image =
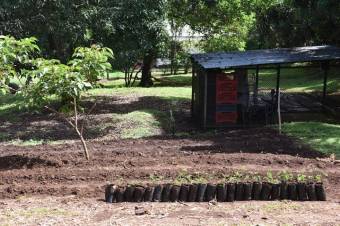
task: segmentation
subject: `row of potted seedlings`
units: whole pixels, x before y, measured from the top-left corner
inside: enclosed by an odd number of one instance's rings
[[[131,185],[124,187],[112,185],[108,185],[105,190],[105,200],[109,203],[132,202],[208,202],[215,200],[219,202],[250,201],[248,200],[283,200],[306,201],[326,201],[326,197],[325,190],[322,183],[289,183],[283,182],[278,184],[254,182],[255,183],[243,183],[209,184],[184,184],[180,185],[172,184],[167,184],[151,186],[142,186],[138,185],[134,186]]]

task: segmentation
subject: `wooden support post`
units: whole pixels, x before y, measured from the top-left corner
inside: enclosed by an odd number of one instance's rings
[[[281,67],[279,64],[277,67],[277,77],[276,92],[276,106],[278,106],[278,102],[280,93],[280,83],[281,71]]]
[[[324,76],[323,89],[322,104],[325,105],[325,103],[327,95],[327,86],[328,78],[329,66],[329,62],[327,61],[328,62],[323,62],[321,66],[323,71],[324,71]]]
[[[255,85],[254,96],[254,100],[253,98],[254,105],[257,105],[258,101],[258,96],[259,80],[259,65],[256,66],[256,72]]]
[[[195,100],[195,92],[196,86],[195,82],[196,80],[195,76],[196,76],[195,64],[196,63],[192,62],[192,92],[191,107],[191,117],[194,118],[194,114],[195,108],[194,110]]]
[[[282,132],[282,126],[281,111],[281,96],[280,87],[278,90],[278,99],[277,104],[278,102],[277,109],[278,117],[279,133],[280,135]]]
[[[208,73],[206,70],[204,73],[204,124],[203,126],[205,130],[207,126],[207,94],[208,90],[207,85],[207,79]]]

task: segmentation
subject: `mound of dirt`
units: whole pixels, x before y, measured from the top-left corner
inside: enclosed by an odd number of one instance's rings
[[[46,160],[39,157],[35,157],[19,155],[11,155],[9,156],[1,156],[0,159],[0,170],[24,169],[29,169],[45,167],[59,167],[62,165],[56,161]]]

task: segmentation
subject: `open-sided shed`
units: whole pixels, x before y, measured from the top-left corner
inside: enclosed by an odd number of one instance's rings
[[[327,93],[327,82],[330,65],[337,65],[340,60],[340,48],[329,46],[313,46],[309,47],[287,48],[279,49],[226,52],[199,54],[192,55],[193,74],[192,85],[192,115],[201,126],[205,128],[230,127],[243,126],[250,124],[258,124],[259,120],[253,115],[262,115],[263,121],[267,123],[277,111],[281,80],[281,68],[304,67],[319,67],[323,72],[323,83],[322,96],[320,101],[321,105],[325,104]],[[277,73],[275,85],[264,97],[259,94],[259,75],[260,69],[275,69]],[[253,78],[248,75],[249,70],[255,71]],[[302,63],[297,66],[296,63]],[[249,82],[252,78],[253,82]]]

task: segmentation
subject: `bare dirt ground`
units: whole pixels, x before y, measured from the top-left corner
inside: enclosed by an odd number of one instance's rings
[[[240,130],[219,131],[214,134],[192,134],[191,138],[172,137],[163,135],[146,139],[128,140],[117,139],[114,132],[117,128],[113,128],[90,135],[89,147],[92,157],[91,161],[85,161],[80,144],[74,141],[74,132],[68,129],[63,122],[50,115],[38,115],[18,118],[14,122],[2,119],[0,128],[6,134],[23,140],[36,139],[49,139],[53,141],[68,140],[68,143],[57,145],[45,144],[31,147],[0,144],[0,225],[213,225],[254,225],[258,224],[271,225],[339,225],[340,199],[340,164],[315,151],[298,141],[284,135],[280,135],[274,130],[267,128]],[[182,172],[207,174],[214,180],[232,172],[238,171],[265,174],[269,171],[275,173],[283,170],[307,174],[320,173],[325,175],[325,184],[328,201],[323,203],[315,202],[300,203],[296,202],[240,202],[231,204],[199,203],[183,204],[179,203],[119,204],[108,205],[103,202],[103,193],[105,185],[111,183],[158,183],[172,180]],[[127,103],[122,105],[123,98],[111,101],[112,97],[99,102],[98,112],[95,112],[97,121],[91,123],[100,125],[104,120],[112,122],[112,112],[125,113],[146,107],[145,102],[151,108],[166,112],[169,104],[158,98],[136,99],[126,98]],[[178,121],[181,130],[189,134],[196,129],[189,125],[187,115],[189,103],[183,101],[184,112],[177,112],[178,115],[186,115]],[[135,216],[135,206],[145,208],[147,214],[140,216]],[[104,139],[100,133],[108,134]]]
[[[124,226],[133,225],[262,225],[339,225],[340,219],[340,207],[339,203],[333,202],[310,202],[306,203],[290,202],[252,202],[222,203],[175,203],[167,204],[163,203],[123,204],[109,204],[93,199],[80,199],[73,196],[59,198],[57,197],[44,197],[22,198],[15,200],[2,200],[0,203],[0,225],[81,225],[116,226],[120,225]],[[137,217],[135,209],[142,209],[146,213]]]
[[[79,144],[43,145],[32,147],[0,146],[0,221],[5,225],[174,225],[254,225],[258,224],[271,225],[337,225],[340,220],[340,193],[339,189],[340,179],[340,165],[327,159],[320,160],[322,155],[284,135],[279,135],[273,129],[259,129],[226,131],[218,135],[191,139],[163,137],[135,140],[105,141],[95,141],[90,144],[92,159],[89,163],[85,161]],[[303,173],[321,172],[328,176],[324,179],[329,202],[242,202],[230,204],[207,203],[203,204],[166,204],[162,203],[136,204],[105,204],[102,199],[105,185],[109,183],[155,183],[150,176],[156,175],[163,181],[171,181],[183,170],[189,173],[207,173],[213,179],[234,171],[257,172],[264,175],[269,171],[276,172],[284,170]],[[147,213],[142,216],[135,216],[135,207],[144,207]]]
[[[135,140],[105,141],[92,142],[89,147],[92,152],[92,158],[90,162],[85,161],[79,144],[45,145],[30,147],[8,146],[0,146],[0,198],[14,198],[21,195],[76,195],[80,197],[102,197],[103,188],[107,183],[148,182],[153,182],[151,176],[156,175],[163,180],[173,180],[183,169],[189,173],[207,173],[212,179],[220,177],[233,171],[257,172],[264,175],[269,171],[275,172],[285,170],[307,174],[315,172],[327,175],[326,186],[329,197],[339,199],[340,169],[339,163],[328,161],[319,161],[317,157],[323,157],[320,153],[298,143],[286,136],[277,134],[273,129],[258,129],[229,131],[215,136],[193,139],[185,139],[155,138]]]

